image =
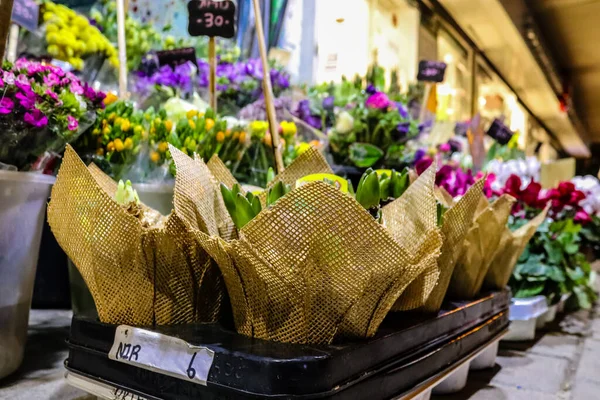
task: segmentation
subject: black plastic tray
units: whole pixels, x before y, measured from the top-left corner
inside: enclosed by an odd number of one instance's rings
[[[113,342],[116,327],[82,317],[75,317],[71,328],[70,351],[67,367],[77,373],[106,381],[123,389],[145,396],[167,399],[212,398],[315,398],[345,397],[359,388],[370,386],[372,380],[385,380],[384,376],[395,376],[397,370],[406,372],[395,378],[389,389],[379,388],[377,383],[371,390],[389,394],[399,393],[417,384],[423,379],[434,375],[440,370],[505,330],[508,324],[508,309],[511,292],[506,291],[491,294],[471,303],[452,303],[436,317],[425,318],[416,314],[391,314],[382,325],[376,337],[366,341],[320,346],[291,345],[251,339],[223,329],[219,325],[211,324],[154,328],[157,332],[178,337],[193,345],[207,347],[216,352],[206,387],[110,360],[107,355]]]

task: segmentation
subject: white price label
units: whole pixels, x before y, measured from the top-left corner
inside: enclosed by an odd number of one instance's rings
[[[208,376],[214,357],[214,352],[206,347],[193,346],[181,339],[125,325],[121,325],[116,329],[114,342],[109,353],[110,359],[139,367],[145,369],[200,384],[206,385]]]

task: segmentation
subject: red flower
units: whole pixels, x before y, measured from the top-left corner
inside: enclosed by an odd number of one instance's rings
[[[518,203],[514,207],[513,212],[519,212],[523,207],[523,205],[538,209],[544,208],[548,200],[540,196],[542,189],[540,184],[532,180],[525,189],[521,189],[522,185],[521,179],[516,175],[511,175],[505,184],[505,187],[500,192],[500,194],[509,194],[518,200]]]
[[[558,187],[559,188],[549,190],[546,198],[552,202],[553,211],[557,213],[563,211],[566,207],[578,209],[579,203],[586,198],[586,194],[576,189],[574,184],[570,182],[561,182]]]
[[[591,222],[592,222],[592,218],[590,216],[585,210],[581,209],[575,214],[574,221],[575,222],[582,225],[585,225]]]
[[[433,163],[433,159],[429,157],[426,156],[419,160],[415,165],[415,169],[418,175],[420,175],[428,169]]]

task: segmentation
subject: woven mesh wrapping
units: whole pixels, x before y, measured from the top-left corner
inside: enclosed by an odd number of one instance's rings
[[[467,233],[462,247],[461,254],[454,270],[448,290],[448,295],[453,298],[460,299],[471,299],[479,293],[486,275],[496,252],[509,217],[515,199],[507,195],[502,196],[490,205],[485,196],[481,195],[474,223]]]
[[[438,260],[440,247],[427,242],[439,238],[439,229],[437,225],[437,209],[434,189],[435,185],[435,176],[436,166],[433,165],[409,186],[407,190],[401,198],[383,208],[383,218],[386,226],[390,231],[395,240],[403,246],[409,254],[416,254],[423,260],[422,272],[406,289],[393,306],[393,311],[405,311],[415,309],[423,305],[438,282],[439,275]],[[433,249],[437,249],[431,254],[419,254],[420,249]]]
[[[216,266],[176,215],[171,215],[155,227],[145,228],[139,219],[130,214],[113,200],[116,184],[94,167],[86,168],[73,150],[68,147],[52,193],[51,201],[48,207],[48,220],[58,242],[77,267],[91,292],[101,321],[116,324],[153,325],[180,324],[201,321],[214,321],[218,318],[224,293],[222,279]],[[142,205],[144,212],[157,213]]]
[[[404,289],[436,259],[441,245],[441,235],[436,229],[430,232],[414,231],[409,235],[402,229],[420,229],[421,225],[407,223],[398,227],[395,235],[374,220],[353,198],[322,182],[313,182],[293,191],[278,201],[274,207],[264,211],[240,231],[239,239],[230,242],[194,229],[198,241],[218,263],[224,278],[232,306],[236,328],[239,333],[263,339],[294,343],[329,343],[338,336],[365,337],[373,335],[385,316]],[[293,185],[296,179],[309,174],[330,172],[329,168],[317,151],[296,160],[279,179]],[[172,150],[178,173],[195,176],[205,173],[201,160],[193,161],[182,153]],[[183,186],[176,196],[186,197],[193,203],[201,201],[197,192]],[[422,239],[415,253],[409,250],[413,244],[399,243],[393,237]],[[423,178],[433,186],[434,171],[430,170]],[[435,213],[435,209],[422,211],[417,207],[408,213]],[[430,218],[419,215],[418,220]]]
[[[440,256],[438,260],[439,278],[437,284],[427,299],[425,305],[419,310],[425,312],[430,313],[439,312],[447,292],[454,269],[459,257],[463,242],[468,230],[472,226],[479,199],[481,198],[484,181],[483,179],[475,183],[460,200],[450,207],[444,215],[442,227],[443,244]],[[453,201],[451,196],[443,191],[442,194],[448,201]]]
[[[494,256],[488,272],[485,277],[483,286],[487,289],[495,290],[499,290],[503,289],[507,286],[516,263],[540,225],[543,223],[546,218],[549,208],[545,210],[525,225],[513,232],[506,226],[504,230],[498,246],[498,249]]]

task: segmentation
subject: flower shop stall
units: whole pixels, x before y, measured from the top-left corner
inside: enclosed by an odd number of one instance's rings
[[[123,1],[101,0],[89,10],[79,11],[45,0],[40,6],[40,27],[19,36],[23,57],[3,64],[0,78],[0,192],[5,200],[0,207],[0,255],[0,290],[0,340],[0,377],[12,373],[21,362],[44,212],[54,237],[69,259],[73,316],[65,365],[67,382],[99,397],[175,399],[208,398],[418,398],[461,391],[471,370],[493,368],[500,340],[527,340],[563,307],[589,309],[597,299],[593,286],[600,233],[600,182],[589,175],[543,188],[540,162],[521,148],[520,133],[513,132],[500,117],[490,120],[477,114],[462,122],[436,121],[436,85],[444,82],[445,62],[422,61],[416,84],[401,89],[397,70],[387,72],[375,61],[364,76],[345,77],[339,82],[296,87],[284,67],[268,59],[262,24],[264,2],[251,1],[260,59],[244,59],[231,41],[239,17],[236,2],[191,0],[189,10],[189,37],[176,37],[168,24],[161,30],[126,10]]]

